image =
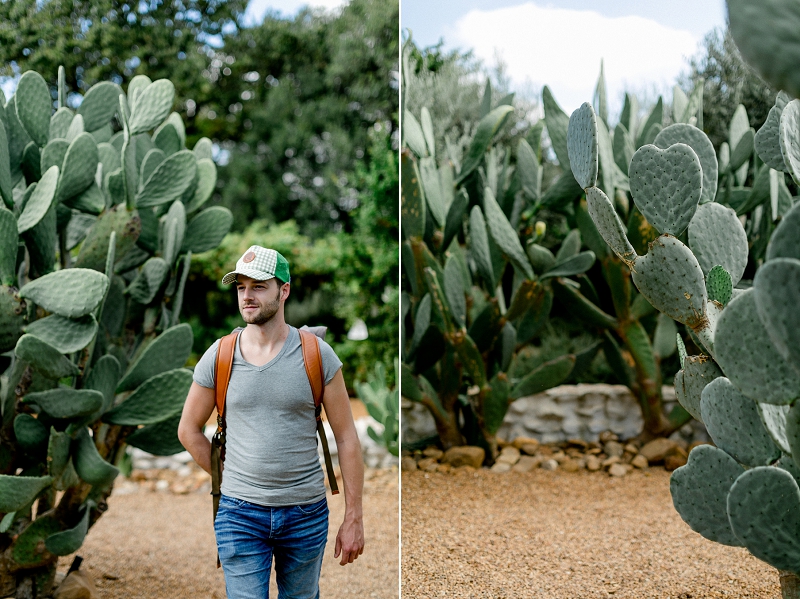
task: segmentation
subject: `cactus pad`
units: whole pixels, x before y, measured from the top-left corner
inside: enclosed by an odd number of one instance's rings
[[[70,319],[55,314],[45,318],[36,320],[26,327],[25,331],[34,335],[57,350],[62,354],[69,354],[81,350],[91,342],[97,331],[98,325],[93,315],[89,314],[78,319]]]
[[[691,451],[687,464],[675,470],[670,479],[670,489],[674,507],[684,521],[694,530],[707,539],[729,546],[742,546],[742,542],[734,534],[728,521],[727,510],[727,496],[732,485],[745,470],[724,451],[710,445],[701,445]]]
[[[797,132],[800,131],[800,100],[793,100],[786,105],[781,113],[780,130],[780,142],[782,155],[789,171],[796,180],[800,177],[800,137]]]
[[[104,297],[108,286],[108,278],[104,274],[91,269],[74,268],[62,270],[48,274],[28,283],[19,290],[20,298],[29,299],[46,310],[70,318],[77,318],[85,315],[92,311]]]
[[[141,233],[141,220],[137,213],[128,211],[124,205],[120,204],[103,213],[91,228],[81,247],[75,266],[79,268],[88,268],[104,272],[111,233],[115,232],[115,260],[118,261],[126,256],[128,252],[132,250]]]
[[[715,149],[709,138],[700,128],[684,123],[675,123],[660,131],[653,142],[658,148],[665,149],[677,143],[682,143],[692,147],[700,162],[703,176],[702,181],[702,193],[699,203],[712,202],[716,196],[718,173],[718,163]]]
[[[715,265],[722,265],[730,275],[731,281],[734,286],[739,282],[747,264],[749,247],[746,233],[734,210],[713,202],[699,206],[689,225],[688,242],[698,261],[705,276]]]
[[[512,399],[515,399],[536,394],[556,386],[563,382],[570,374],[575,364],[575,356],[571,354],[567,354],[546,362],[522,378],[513,388],[510,395]]]
[[[782,111],[782,107],[776,105],[771,108],[764,124],[755,135],[754,146],[757,153],[761,160],[771,168],[782,172],[787,170],[781,149],[780,138],[780,120]]]
[[[706,277],[706,287],[708,299],[710,301],[716,302],[724,307],[729,303],[733,293],[733,287],[731,277],[727,270],[720,265],[715,265],[708,273]]]
[[[233,216],[229,209],[221,206],[213,206],[197,214],[189,223],[181,249],[181,254],[190,251],[194,254],[201,253],[216,248],[221,242],[230,229],[233,222]]]
[[[88,389],[55,388],[47,391],[28,393],[25,397],[25,402],[36,404],[46,413],[54,418],[65,419],[75,418],[95,413],[103,404],[103,394],[97,391]]]
[[[32,502],[38,495],[42,491],[50,485],[53,479],[49,476],[37,477],[29,477],[5,475],[0,475],[0,513],[5,513],[14,512],[21,509]]]
[[[622,261],[631,264],[636,260],[637,255],[626,234],[626,230],[609,198],[599,189],[594,186],[586,190],[587,205],[588,211],[598,231],[606,242]]]
[[[732,456],[739,462],[752,467],[770,464],[780,457],[780,449],[773,441],[762,422],[756,402],[740,393],[726,377],[719,377],[707,385],[702,392],[700,407],[703,421],[716,446]]]
[[[766,256],[767,261],[777,258],[791,258],[800,259],[800,244],[796,243],[800,235],[800,205],[794,205],[783,217],[770,238],[767,249]]]
[[[24,334],[18,341],[15,348],[15,353],[18,358],[30,364],[48,378],[57,379],[68,376],[73,376],[79,373],[78,367],[65,357],[58,350],[31,334]]]
[[[213,145],[210,139],[204,136],[197,141],[192,151],[195,154],[198,161],[205,159],[213,160]]]
[[[777,258],[767,262],[763,267],[758,270],[754,279],[755,299],[758,314],[779,354],[790,364],[796,373],[800,373],[800,348],[797,343],[796,335],[800,324],[800,314],[797,310],[797,299],[800,295],[800,260],[792,258]]]
[[[65,155],[59,178],[57,197],[60,202],[78,195],[89,187],[94,181],[99,157],[95,140],[90,133],[81,133],[70,144]]]
[[[570,115],[568,128],[567,145],[570,166],[574,176],[579,185],[584,189],[595,186],[597,182],[598,166],[598,125],[596,116],[591,104],[585,103]]]
[[[55,196],[59,175],[59,166],[52,166],[44,174],[37,184],[18,219],[17,226],[20,234],[32,228],[41,221],[50,208]]]
[[[175,88],[171,81],[165,79],[161,79],[147,85],[139,91],[131,105],[131,113],[128,123],[131,136],[146,132],[155,128],[165,120],[171,111],[175,93]]]
[[[118,360],[110,354],[106,354],[99,359],[94,365],[85,380],[85,388],[95,390],[101,392],[104,398],[103,405],[103,412],[109,408],[112,404],[114,399],[115,391],[121,372],[121,368]]]
[[[494,287],[494,277],[486,225],[483,214],[478,206],[473,206],[470,215],[470,251],[477,266],[478,271],[489,288]],[[516,238],[516,231],[514,235]]]
[[[185,323],[166,330],[149,344],[130,367],[125,375],[116,388],[116,392],[120,393],[134,389],[155,375],[184,366],[191,352],[193,340],[192,328]]]
[[[50,553],[60,556],[66,556],[78,550],[81,546],[89,528],[90,510],[88,505],[83,509],[83,514],[77,525],[70,529],[55,533],[46,538],[45,542],[45,546]]]
[[[48,143],[50,119],[52,110],[52,102],[48,85],[42,76],[34,71],[27,71],[20,79],[17,86],[14,105],[18,119],[34,142],[41,147]]]
[[[104,415],[103,420],[107,423],[125,425],[154,424],[180,412],[192,381],[192,373],[188,370],[179,368],[153,376],[142,384],[125,400]]]
[[[152,257],[146,261],[140,272],[134,280],[125,291],[134,299],[141,304],[149,304],[155,297],[162,285],[169,271],[169,266],[165,260],[159,257]]]
[[[104,486],[109,485],[120,472],[117,468],[103,459],[100,455],[94,441],[87,428],[83,426],[73,442],[73,463],[78,476],[83,480],[93,485]]]
[[[629,171],[631,192],[637,207],[649,222],[661,233],[667,233],[676,236],[685,231],[694,215],[702,194],[703,172],[699,159],[691,147],[681,142],[663,150],[653,145],[642,146],[632,157]]]
[[[789,411],[789,406],[785,405],[778,405],[763,403],[758,403],[757,405],[762,422],[774,442],[784,453],[790,455],[793,453],[787,435],[787,415]]]
[[[687,356],[683,362],[683,369],[676,374],[675,381],[675,391],[680,404],[698,421],[703,422],[700,408],[701,394],[704,388],[711,382],[717,378],[723,376],[722,372],[713,360],[705,356]]]
[[[39,420],[28,414],[24,413],[20,413],[15,418],[13,424],[14,434],[18,444],[24,449],[29,450],[35,450],[46,446],[49,438],[49,431]]]
[[[187,212],[192,212],[203,206],[211,196],[216,186],[217,176],[216,166],[211,159],[201,159],[197,161],[197,182],[194,194],[191,200],[186,203]]]
[[[167,456],[183,452],[185,449],[178,438],[177,432],[181,414],[179,413],[163,421],[140,428],[126,438],[127,444],[140,449],[154,455]]]
[[[521,244],[517,233],[511,225],[495,199],[491,189],[487,187],[484,192],[484,206],[487,226],[493,240],[516,268],[528,278],[532,279],[535,275]]]
[[[797,397],[800,389],[800,377],[781,356],[771,340],[758,316],[756,303],[757,299],[755,290],[748,290],[732,300],[722,313],[717,324],[715,336],[715,347],[716,359],[733,384],[746,395],[760,402],[775,404],[788,404]]]
[[[170,156],[160,164],[156,168],[141,188],[136,195],[136,205],[140,208],[156,206],[177,201],[194,182],[197,174],[197,162],[193,153],[187,149]]]
[[[800,571],[800,490],[792,475],[781,468],[769,467],[757,467],[742,474],[731,487],[727,502],[729,519],[733,531],[754,556],[781,570]]]
[[[785,426],[786,442],[790,448],[787,452],[791,455],[796,465],[800,461],[800,403],[796,402],[785,414]]]
[[[649,253],[636,259],[632,276],[633,280],[639,290],[652,305],[672,318],[694,329],[703,327],[706,298],[705,282],[701,268],[691,251],[676,238],[669,235],[662,235],[649,245]]]

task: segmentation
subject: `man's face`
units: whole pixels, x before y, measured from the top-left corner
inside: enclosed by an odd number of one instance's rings
[[[264,281],[255,280],[245,276],[239,275],[236,282],[240,313],[247,324],[261,325],[271,320],[279,310],[283,294],[282,289],[275,278]],[[283,286],[288,288],[288,283]]]

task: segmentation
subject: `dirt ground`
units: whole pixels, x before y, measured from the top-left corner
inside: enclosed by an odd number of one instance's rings
[[[617,479],[601,473],[534,470],[527,473],[494,473],[485,469],[478,471],[461,468],[450,473],[402,472],[402,548],[401,581],[403,598],[520,598],[575,599],[580,598],[657,599],[748,598],[779,599],[780,593],[777,570],[753,557],[745,549],[723,546],[704,539],[685,524],[674,509],[669,491],[669,473],[660,468],[636,471]]]
[[[211,500],[207,484],[186,494],[176,494],[167,489],[158,490],[153,480],[136,483],[124,481],[109,499],[109,509],[91,530],[78,554],[85,558],[81,568],[94,579],[100,599],[187,599],[208,598],[221,599],[226,596],[222,570],[216,569],[216,549],[213,532]],[[334,540],[344,512],[344,495],[329,496],[330,529],[320,584],[322,597],[329,599],[350,599],[355,596],[380,599],[398,597],[399,564],[398,545],[398,470],[366,470],[363,500],[366,542],[364,554],[353,563],[343,567],[333,557]],[[66,571],[73,559],[69,557],[60,559],[59,570]],[[273,578],[271,597],[278,597]]]

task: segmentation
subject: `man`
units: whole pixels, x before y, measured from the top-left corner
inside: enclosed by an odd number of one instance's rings
[[[215,525],[219,557],[225,574],[227,595],[231,599],[268,598],[270,570],[274,555],[279,597],[319,598],[319,577],[328,529],[328,514],[324,478],[317,452],[315,406],[304,364],[298,330],[284,321],[284,305],[290,293],[289,264],[277,251],[252,245],[221,282],[227,284],[236,283],[239,310],[247,326],[241,331],[236,344],[225,409],[226,429],[225,458],[220,503]],[[363,461],[339,359],[328,344],[319,340],[325,383],[323,406],[336,440],[344,487],[345,517],[336,537],[335,554],[341,565],[353,562],[363,551],[364,541],[362,514]],[[217,340],[198,362],[179,426],[178,437],[197,463],[210,474],[211,446],[202,431],[215,407],[214,374]]]

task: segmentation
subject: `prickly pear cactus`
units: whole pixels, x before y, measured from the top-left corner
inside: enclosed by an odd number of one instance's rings
[[[104,510],[128,444],[162,456],[183,451],[177,439],[177,423],[192,377],[184,366],[192,345],[191,328],[179,322],[182,296],[192,254],[216,247],[228,231],[233,217],[225,208],[203,208],[215,185],[216,171],[203,138],[189,151],[181,118],[173,112],[174,88],[171,81],[134,77],[125,92],[116,84],[103,81],[87,91],[77,111],[60,103],[67,94],[61,82],[57,109],[53,110],[50,86],[39,73],[23,73],[16,91],[0,111],[0,347],[2,374],[0,395],[0,596],[17,596],[28,588],[38,597],[51,592],[58,556],[74,553]]]
[[[634,282],[642,295],[662,313],[687,326],[703,353],[697,356],[681,355],[681,369],[675,377],[677,397],[686,410],[704,423],[716,446],[699,446],[691,452],[688,463],[672,474],[671,491],[676,510],[693,529],[712,541],[746,548],[754,555],[786,573],[781,579],[786,597],[797,597],[787,590],[800,570],[800,407],[800,357],[794,337],[800,322],[796,307],[800,299],[800,261],[795,240],[800,239],[800,206],[796,205],[781,215],[775,210],[775,220],[781,216],[751,288],[736,288],[748,263],[748,234],[733,208],[720,204],[732,198],[722,190],[714,202],[703,203],[704,167],[711,160],[702,132],[673,124],[656,137],[657,145],[643,145],[631,158],[630,185],[635,203],[660,234],[642,255],[633,254],[612,207],[596,188],[587,188],[594,225],[615,253],[630,263]],[[774,116],[754,138],[776,167],[775,148],[781,148],[788,169],[792,168],[791,152],[800,139],[800,125],[795,122],[779,129]],[[597,142],[579,128],[569,130],[585,146]],[[722,169],[732,181],[742,161]],[[752,232],[752,217],[744,220]]]

